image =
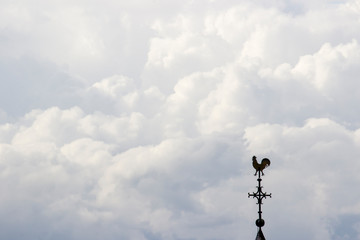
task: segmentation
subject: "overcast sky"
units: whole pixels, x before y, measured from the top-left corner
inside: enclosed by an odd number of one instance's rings
[[[256,155],[260,161],[265,156],[272,161],[263,178],[264,191],[273,193],[273,198],[264,200],[263,215],[266,222],[263,231],[267,239],[288,240],[360,240],[360,87],[360,0],[106,0],[0,0],[0,239],[13,240],[35,239],[54,240],[215,240],[254,239],[256,234],[257,200],[247,198],[247,193],[255,191],[257,183],[251,163],[252,156]]]

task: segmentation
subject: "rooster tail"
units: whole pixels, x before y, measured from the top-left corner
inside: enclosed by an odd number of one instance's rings
[[[271,163],[269,159],[267,158],[263,158],[265,159],[262,159],[261,165],[264,166],[265,169],[267,167],[270,166]]]

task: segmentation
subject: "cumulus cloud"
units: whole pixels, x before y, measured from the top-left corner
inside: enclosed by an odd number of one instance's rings
[[[4,191],[0,200],[0,234],[3,239],[191,239],[242,239],[255,237],[257,205],[246,194],[255,190],[256,181],[250,162],[252,155],[269,158],[273,161],[264,178],[265,190],[273,193],[273,198],[265,201],[263,214],[266,221],[264,232],[268,239],[357,239],[360,235],[359,195],[353,188],[358,183],[360,128],[357,107],[360,100],[358,79],[360,63],[358,1],[329,2],[325,1],[218,1],[214,0],[188,1],[110,1],[106,3],[81,1],[50,4],[39,0],[35,6],[23,1],[0,3],[0,67],[2,75],[0,94],[0,188]]]
[[[294,213],[289,216],[295,216],[294,212],[299,211],[299,207],[292,204],[294,198],[301,200],[304,209],[308,209],[308,212],[299,214],[303,215],[304,223],[299,225],[312,239],[335,239],[346,236],[337,236],[338,233],[331,232],[334,227],[333,222],[349,214],[356,214],[356,211],[344,213],[342,208],[357,205],[357,193],[353,192],[346,193],[346,186],[351,186],[350,182],[359,180],[357,176],[352,176],[351,172],[359,167],[356,158],[359,153],[358,148],[357,131],[352,131],[337,123],[328,119],[309,119],[303,127],[294,127],[266,124],[259,125],[246,129],[245,136],[249,150],[254,151],[261,149],[266,153],[272,153],[278,157],[277,168],[274,172],[278,176],[272,179],[270,184],[283,184],[279,192],[284,212]],[[280,214],[272,209],[274,216]],[[280,228],[285,227],[280,225],[275,228]],[[302,221],[296,218],[295,222]]]

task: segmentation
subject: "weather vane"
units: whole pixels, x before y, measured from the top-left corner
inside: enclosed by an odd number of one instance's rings
[[[259,164],[256,159],[256,156],[253,156],[252,160],[252,164],[256,171],[254,175],[255,177],[258,173],[258,177],[257,182],[258,180],[257,192],[249,193],[248,194],[248,198],[252,197],[257,199],[258,200],[257,205],[258,203],[259,208],[258,212],[259,216],[255,223],[258,228],[258,232],[255,240],[265,240],[264,234],[263,234],[261,229],[265,224],[264,218],[263,220],[262,217],[262,210],[261,206],[262,204],[262,200],[267,197],[271,197],[271,193],[269,194],[265,192],[265,194],[262,190],[261,181],[262,181],[261,176],[265,175],[264,174],[263,171],[266,167],[270,166],[270,160],[266,158],[262,159],[261,163]]]

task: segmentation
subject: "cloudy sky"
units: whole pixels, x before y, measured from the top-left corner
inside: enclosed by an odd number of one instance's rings
[[[272,163],[263,177],[264,191],[273,193],[273,198],[264,200],[263,214],[266,224],[263,231],[267,239],[288,240],[337,240],[360,239],[360,194],[357,188],[360,182],[360,0],[352,0],[76,0],[0,0],[0,238],[8,240],[40,239],[47,240],[219,240],[254,239],[256,234],[257,204],[246,195],[254,190],[257,183],[251,163],[252,156],[271,158]]]

